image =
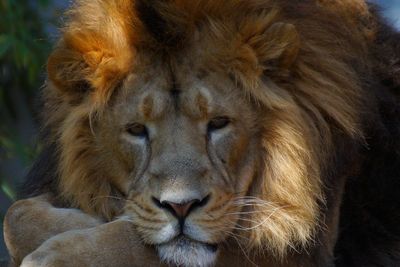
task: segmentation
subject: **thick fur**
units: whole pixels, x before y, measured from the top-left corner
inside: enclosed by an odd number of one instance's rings
[[[397,266],[400,262],[400,218],[397,214],[400,207],[400,199],[397,195],[400,185],[400,121],[399,117],[400,57],[399,34],[382,22],[373,7],[367,6],[364,1],[275,1],[237,0],[223,1],[201,0],[182,1],[82,0],[76,2],[71,11],[61,39],[50,57],[48,65],[49,81],[44,91],[45,108],[45,126],[49,133],[48,147],[38,164],[41,177],[37,192],[44,193],[50,190],[58,197],[56,202],[110,220],[119,215],[136,212],[128,203],[132,200],[146,208],[149,204],[143,198],[133,198],[125,186],[126,182],[116,156],[111,158],[105,147],[99,147],[96,130],[112,108],[122,102],[122,98],[129,95],[126,85],[131,73],[157,62],[170,66],[174,86],[182,81],[179,67],[186,61],[195,70],[201,70],[201,78],[209,73],[225,75],[236,86],[249,110],[256,110],[257,115],[246,117],[246,121],[255,121],[254,140],[258,139],[258,146],[251,152],[257,167],[251,177],[241,182],[243,191],[235,192],[245,199],[241,217],[236,218],[235,226],[247,231],[235,231],[229,226],[232,234],[240,237],[239,246],[245,248],[250,256],[259,259],[262,254],[275,266],[339,266]],[[207,114],[207,101],[199,98],[197,112]],[[144,114],[154,113],[155,105],[147,104],[141,108]],[[41,169],[50,152],[52,161],[47,172]],[[232,195],[221,195],[221,202],[233,201]],[[157,76],[157,67],[148,70],[150,78]],[[33,170],[31,177],[37,180],[38,176]],[[243,146],[234,151],[245,151]],[[233,160],[238,166],[244,163]]]

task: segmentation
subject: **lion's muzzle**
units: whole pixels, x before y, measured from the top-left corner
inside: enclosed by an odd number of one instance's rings
[[[171,264],[179,266],[194,266],[203,267],[212,266],[215,262],[217,257],[218,247],[217,245],[208,244],[196,241],[193,240],[183,235],[182,235],[167,243],[157,246],[157,248],[160,258],[164,261]]]

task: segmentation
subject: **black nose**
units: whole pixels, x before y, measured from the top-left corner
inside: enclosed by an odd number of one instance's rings
[[[209,195],[201,200],[197,199],[186,201],[179,203],[168,201],[163,201],[161,202],[157,199],[153,197],[153,201],[157,206],[170,212],[171,213],[180,220],[184,219],[195,209],[206,205],[209,199]]]

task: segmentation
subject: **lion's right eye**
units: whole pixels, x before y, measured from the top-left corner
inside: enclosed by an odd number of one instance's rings
[[[217,117],[213,119],[209,122],[207,127],[209,132],[221,129],[226,127],[231,122],[230,118],[221,116],[222,117]]]
[[[146,126],[142,124],[138,123],[133,123],[128,125],[127,124],[126,131],[131,135],[137,137],[145,137],[149,134],[148,133]]]

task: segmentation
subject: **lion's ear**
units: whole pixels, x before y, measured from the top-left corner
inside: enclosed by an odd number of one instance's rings
[[[259,101],[270,107],[280,105],[285,106],[291,98],[287,91],[281,90],[273,83],[274,79],[280,79],[287,76],[290,72],[298,56],[300,48],[300,37],[294,25],[280,22],[272,23],[274,17],[272,14],[271,18],[261,22],[257,21],[246,24],[243,28],[241,34],[243,41],[236,53],[235,72],[235,77],[245,89]],[[259,84],[267,85],[270,90],[263,90],[258,87]],[[263,76],[262,83],[258,83]]]
[[[125,51],[128,49],[122,49],[94,32],[85,32],[78,31],[65,33],[59,45],[50,56],[47,65],[48,75],[50,80],[62,93],[75,100],[81,99],[90,92],[96,100],[103,102],[107,101],[113,90],[121,80],[128,70],[129,65],[132,60],[133,51]]]
[[[259,63],[263,65],[267,70],[275,68],[284,69],[289,69],[294,61],[296,60],[300,46],[300,40],[299,35],[294,25],[287,23],[278,22],[271,25],[264,33],[254,36],[249,39],[248,43],[256,53]]]

